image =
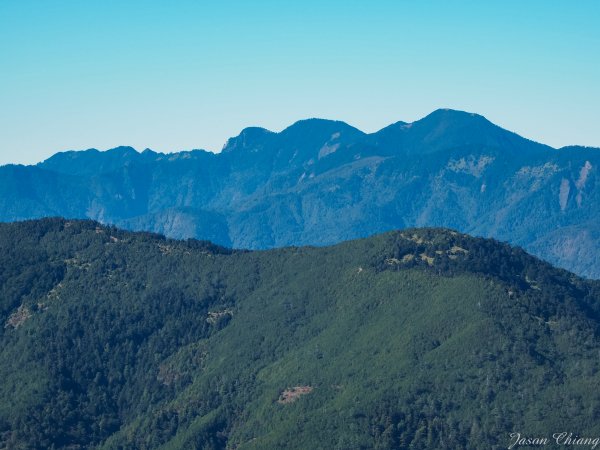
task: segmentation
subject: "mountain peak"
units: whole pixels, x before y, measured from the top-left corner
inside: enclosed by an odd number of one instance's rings
[[[486,118],[479,114],[466,111],[449,108],[438,108],[426,116],[427,117],[440,116],[462,118]]]
[[[285,149],[279,156],[290,153],[302,158],[310,158],[316,156],[320,148],[333,141],[337,142],[345,138],[351,140],[365,136],[363,132],[351,126],[344,122],[317,118],[311,118],[298,121],[278,133],[257,127],[246,128],[237,136],[229,139],[223,148],[222,153],[229,153],[242,151],[256,153],[266,149],[279,154],[280,150]]]
[[[458,110],[443,108],[445,109],[437,109],[423,118],[412,123],[415,124],[426,124],[430,126],[456,127],[457,126],[465,127],[482,126],[496,127],[494,124],[481,115],[474,113]]]
[[[100,172],[111,171],[123,166],[141,155],[133,147],[127,146],[119,146],[102,152],[94,148],[83,151],[67,151],[58,153],[38,164],[38,167],[55,171],[55,172],[82,175],[89,175]]]
[[[306,119],[303,119],[296,122],[285,129],[281,133],[282,135],[309,134],[317,134],[328,133],[332,134],[337,132],[341,133],[345,132],[357,135],[364,135],[364,133],[358,129],[342,121],[333,120],[318,118],[310,118]]]
[[[127,157],[136,156],[140,154],[136,149],[130,146],[117,146],[117,147],[106,150],[106,153],[123,157]]]
[[[273,132],[261,127],[247,127],[242,130],[238,136],[229,138],[222,149],[222,153],[226,153],[243,150],[256,151],[264,147],[264,141],[274,134]]]
[[[141,155],[148,156],[156,156],[160,154],[149,148],[145,148],[141,153]]]
[[[435,152],[446,149],[469,147],[475,147],[493,149],[504,152],[512,153],[525,151],[535,153],[544,152],[552,148],[526,139],[514,133],[497,126],[482,115],[463,111],[448,109],[437,109],[425,117],[410,124],[407,131],[412,135],[410,141],[418,142],[419,151],[429,153]]]

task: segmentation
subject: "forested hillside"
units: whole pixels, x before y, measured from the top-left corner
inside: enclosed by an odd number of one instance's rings
[[[48,219],[0,225],[0,449],[96,449],[460,449],[507,448],[511,431],[542,437],[564,429],[584,436],[600,434],[600,338],[600,285],[553,267],[507,244],[471,237],[445,229],[411,229],[321,248],[294,247],[265,251],[232,251],[206,242],[170,240],[155,234],[126,232],[90,221]]]

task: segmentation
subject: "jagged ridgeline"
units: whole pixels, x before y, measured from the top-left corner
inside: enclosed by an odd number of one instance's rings
[[[600,435],[599,284],[554,268],[514,247],[441,229],[416,229],[394,232],[324,248],[290,248],[254,252],[232,251],[206,242],[169,240],[155,234],[126,232],[87,221],[44,220],[0,225],[0,448],[20,449],[77,448],[122,449],[405,449],[460,449],[507,448],[511,431],[539,437],[566,430],[583,435]]]

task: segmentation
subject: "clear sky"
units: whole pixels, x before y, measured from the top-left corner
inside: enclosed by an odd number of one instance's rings
[[[483,0],[356,1],[350,0],[256,1],[0,0],[0,163],[35,163],[60,150],[111,147],[126,145],[166,152],[199,147],[219,152],[226,139],[248,126],[261,126],[277,131],[299,119],[313,117],[343,120],[369,133],[398,120],[413,121],[442,106],[479,113],[501,126],[553,146],[572,144],[600,146],[600,0]]]

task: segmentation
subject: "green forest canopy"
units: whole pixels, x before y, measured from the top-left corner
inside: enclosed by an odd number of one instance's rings
[[[511,431],[542,437],[566,430],[583,435],[600,435],[599,353],[600,286],[534,258],[518,248],[441,229],[411,229],[321,248],[291,248],[250,252],[229,250],[206,242],[170,240],[155,234],[126,232],[89,221],[44,220],[0,225],[0,448],[20,449],[77,448],[122,449],[347,449],[506,448]]]

